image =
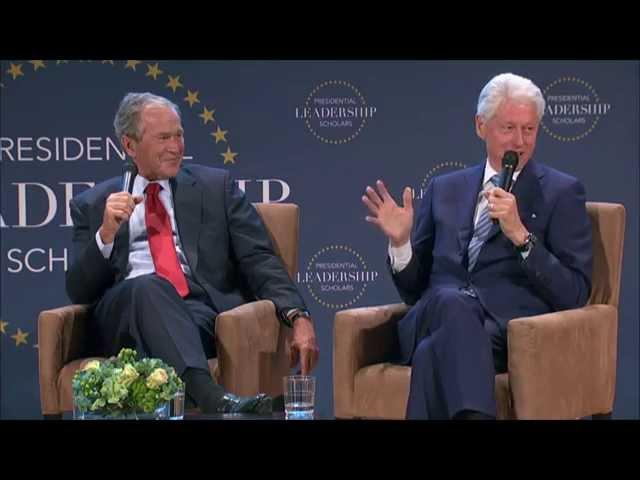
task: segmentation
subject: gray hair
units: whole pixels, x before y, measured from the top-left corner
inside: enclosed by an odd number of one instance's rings
[[[142,110],[149,104],[155,104],[164,106],[173,109],[180,119],[182,117],[178,106],[166,98],[146,92],[144,93],[128,93],[121,102],[118,109],[113,123],[116,136],[118,140],[122,142],[123,134],[139,141],[143,132],[140,131],[140,118]]]
[[[486,121],[492,117],[503,100],[524,100],[532,102],[535,106],[537,111],[538,120],[541,120],[545,109],[545,101],[539,88],[530,79],[510,73],[505,73],[493,77],[483,88],[479,96],[477,110],[477,115],[481,117]]]

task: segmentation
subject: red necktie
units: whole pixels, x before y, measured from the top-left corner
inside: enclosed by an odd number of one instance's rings
[[[151,183],[146,187],[145,212],[145,219],[150,249],[157,275],[166,279],[174,286],[181,297],[188,296],[189,290],[186,279],[178,259],[174,243],[170,219],[159,197],[159,191],[162,187],[157,183]]]

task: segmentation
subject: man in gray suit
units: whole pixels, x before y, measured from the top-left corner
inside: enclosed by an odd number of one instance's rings
[[[273,248],[261,219],[226,171],[198,165],[183,165],[184,140],[179,107],[167,99],[148,93],[129,93],[122,100],[114,121],[115,132],[128,156],[132,158],[138,172],[130,192],[123,190],[123,177],[112,178],[82,193],[70,202],[73,225],[73,261],[66,278],[67,292],[73,303],[93,303],[91,329],[95,349],[105,355],[115,355],[122,347],[133,347],[143,356],[160,358],[173,366],[186,383],[187,395],[205,413],[251,412],[266,413],[272,410],[272,399],[264,394],[240,398],[223,390],[209,374],[207,359],[214,356],[214,323],[217,314],[257,298],[273,301],[281,321],[293,329],[292,366],[299,361],[302,373],[307,375],[317,363],[319,351],[311,318],[302,299]]]

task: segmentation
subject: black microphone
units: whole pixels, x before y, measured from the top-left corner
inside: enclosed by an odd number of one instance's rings
[[[518,163],[518,154],[514,151],[506,151],[502,159],[502,168],[499,187],[508,192],[510,192],[513,182],[513,176]]]
[[[499,182],[498,186],[507,192],[510,192],[513,184],[513,176],[518,163],[518,156],[517,152],[509,150],[510,151],[506,151],[502,159],[502,169],[500,175]],[[494,224],[498,224],[499,220],[495,218],[492,220]]]
[[[132,193],[133,183],[136,176],[138,172],[137,166],[131,161],[126,161],[123,167],[123,178],[122,191],[129,192],[127,193]]]

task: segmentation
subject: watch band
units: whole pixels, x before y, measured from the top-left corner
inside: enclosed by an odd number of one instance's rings
[[[288,321],[284,322],[290,327],[292,327],[294,322],[298,317],[303,316],[310,317],[310,313],[306,310],[298,308],[296,308],[286,316],[286,320]]]
[[[529,232],[525,240],[524,244],[515,247],[518,252],[523,253],[529,253],[535,244],[537,240],[536,236],[531,232]]]

